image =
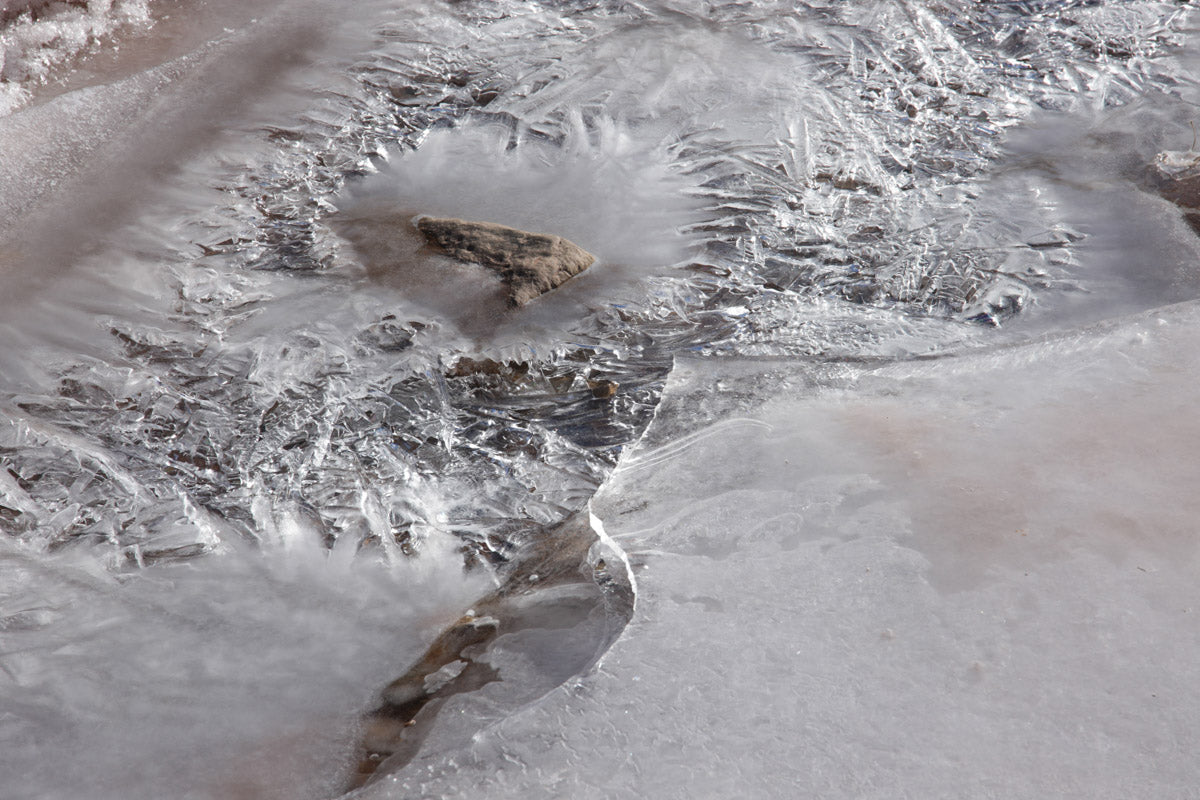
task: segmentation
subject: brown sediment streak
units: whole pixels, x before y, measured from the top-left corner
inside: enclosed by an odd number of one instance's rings
[[[363,786],[376,777],[399,770],[416,756],[443,703],[452,696],[474,691],[501,679],[499,671],[484,659],[497,637],[538,626],[530,608],[557,602],[559,596],[552,590],[575,586],[591,590],[591,603],[617,623],[597,649],[596,658],[610,645],[633,613],[633,588],[620,552],[604,552],[596,545],[614,547],[596,528],[585,510],[546,531],[506,574],[503,585],[474,605],[470,611],[442,632],[416,663],[381,692],[379,704],[364,716],[355,770],[346,787],[347,792]]]
[[[28,12],[35,15],[51,4],[52,0],[0,0],[0,23],[9,21],[24,13]]]

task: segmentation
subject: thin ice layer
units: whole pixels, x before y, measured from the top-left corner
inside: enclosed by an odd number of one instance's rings
[[[503,564],[521,543],[582,506],[649,419],[674,356],[682,353],[805,354],[868,361],[935,353],[958,341],[998,338],[963,321],[1007,324],[1028,314],[1051,327],[1062,323],[1034,303],[1077,289],[1112,295],[1090,267],[1099,242],[1093,204],[1064,206],[1061,190],[1081,177],[1053,162],[1044,172],[996,164],[1004,134],[1040,108],[1083,110],[1101,121],[1152,103],[1174,109],[1157,125],[1130,124],[1142,149],[1186,130],[1188,74],[1172,59],[1187,9],[1171,3],[708,4],[547,3],[357,4],[352,26],[339,2],[278,3],[278,13],[230,36],[223,74],[171,99],[219,131],[207,142],[169,140],[154,181],[79,184],[71,162],[49,163],[43,175],[64,193],[125,191],[125,222],[85,229],[59,204],[38,211],[49,241],[82,240],[91,256],[66,266],[57,283],[20,247],[0,253],[6,267],[46,277],[33,297],[5,311],[0,432],[0,528],[54,576],[57,551],[153,580],[178,560],[206,566],[242,537],[269,547],[289,534],[396,557],[460,547],[467,563]],[[399,182],[410,175],[459,183],[437,200],[555,214],[604,247],[570,234],[625,271],[566,309],[508,326],[509,339],[476,341],[396,288],[381,289],[335,229],[334,219],[369,180]],[[1195,284],[1163,265],[1169,236],[1128,258],[1142,295],[1117,295],[1111,308],[1146,308],[1165,299],[1141,278],[1164,273],[1184,297]],[[64,641],[83,663],[120,669],[118,637],[79,641],[80,629],[52,621],[27,639],[45,653]],[[30,747],[21,775],[56,770],[59,751]],[[1120,180],[1114,217],[1142,207],[1134,182]],[[190,652],[197,642],[156,625],[163,649]],[[1090,128],[1073,149],[1089,162],[1105,151]],[[156,766],[204,765],[186,743]],[[90,765],[121,781],[125,762],[100,758]],[[13,624],[39,619],[38,605],[16,602]],[[465,166],[455,160],[482,139],[495,143]],[[567,176],[576,198],[546,190]],[[17,703],[26,687],[8,682],[3,696]],[[334,593],[340,603],[359,589],[347,580]],[[97,93],[73,98],[99,112]],[[210,726],[175,727],[208,738]],[[356,35],[334,36],[340,20]],[[457,369],[468,358],[486,370]]]
[[[293,505],[310,510],[326,535],[415,547],[426,534],[450,533],[493,555],[513,539],[514,518],[549,525],[578,509],[649,418],[672,356],[679,352],[895,354],[927,352],[979,334],[957,320],[1007,321],[1036,300],[1090,285],[1075,258],[1087,233],[1065,225],[1056,196],[1037,173],[993,183],[988,174],[1001,135],[1038,107],[1119,107],[1150,91],[1178,91],[1183,82],[1169,56],[1185,20],[1173,4],[1143,3],[1126,9],[1008,4],[857,6],[714,4],[704,16],[674,5],[466,3],[443,6],[365,4],[339,39],[337,6],[315,0],[290,4],[231,37],[223,64],[254,87],[216,80],[233,98],[209,108],[223,133],[181,157],[113,235],[77,237],[99,251],[12,316],[2,445],[25,499],[8,504],[7,530],[55,547],[74,541],[105,542],[120,563],[205,551],[210,535],[189,527],[185,498],[229,535],[258,536]],[[575,227],[562,231],[607,263],[573,281],[588,290],[552,312],[518,318],[498,336],[475,338],[412,302],[402,286],[382,290],[336,229],[341,205],[352,206],[359,188],[452,175],[437,213],[459,213],[454,203],[542,210]],[[518,382],[492,376],[446,377],[460,355],[512,364]],[[460,156],[479,140],[496,144],[462,169]],[[619,385],[612,403],[597,403],[589,384]],[[278,80],[271,101],[246,102],[267,79]],[[77,188],[50,164],[45,182]],[[576,196],[549,190],[568,178]],[[285,53],[308,54],[290,68]]]
[[[485,582],[463,577],[458,554],[427,552],[422,559],[390,563],[355,558],[352,550],[328,552],[296,516],[281,533],[285,540],[262,550],[234,546],[205,559],[115,577],[83,552],[48,557],[7,539],[0,541],[0,682],[4,695],[0,717],[0,776],[6,797],[124,800],[257,798],[261,800],[323,800],[336,795],[349,772],[358,730],[357,710],[486,588]]]
[[[1193,304],[1015,348],[877,368],[796,361],[689,361],[679,364],[646,439],[621,463],[594,503],[610,534],[630,552],[640,586],[635,618],[598,668],[482,733],[463,752],[430,755],[366,798],[1007,797],[1184,797],[1195,784],[1198,645],[1193,617],[1200,612],[1195,451],[1200,433],[1190,409],[1200,350],[1200,307]]]
[[[32,90],[52,76],[55,71],[87,51],[99,49],[103,45],[112,45],[113,35],[124,29],[149,27],[151,0],[75,0],[71,2],[50,2],[46,0],[3,0],[0,4],[0,118],[29,102]]]

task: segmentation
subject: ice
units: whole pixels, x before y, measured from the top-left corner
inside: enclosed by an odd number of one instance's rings
[[[655,421],[592,503],[609,534],[631,555],[639,586],[636,616],[598,668],[479,734],[466,749],[430,753],[364,797],[895,797],[1187,796],[1195,782],[1197,641],[1195,446],[1198,435],[1190,409],[1200,307],[1188,304],[1008,349],[878,367],[821,368],[810,361],[685,360],[676,366]]]
[[[0,164],[0,213],[0,232],[12,233],[6,230],[52,197],[62,184],[93,164],[98,155],[112,150],[113,141],[155,112],[162,114],[161,98],[166,88],[177,86],[180,79],[195,68],[200,57],[183,58],[108,86],[84,88],[59,97],[21,113],[0,118],[0,145],[5,149],[5,158]],[[87,227],[77,219],[73,227]],[[107,198],[111,203],[111,186]]]
[[[487,587],[481,581],[464,578],[458,557],[452,551],[389,564],[325,550],[317,539],[281,529],[278,538],[261,553],[231,543],[201,562],[113,576],[85,554],[65,553],[50,557],[5,539],[0,552],[0,634],[3,638],[4,713],[0,715],[0,767],[6,797],[179,798],[277,797],[318,799],[335,794],[354,744],[357,709],[422,649],[433,635]]]
[[[1162,604],[1191,608],[1181,516],[1186,464],[1190,307],[1133,316],[1195,299],[1197,242],[1176,208],[1151,192],[1144,173],[1159,150],[1186,150],[1196,98],[1189,7],[1175,3],[470,2],[428,3],[209,0],[110,33],[56,66],[32,66],[8,87],[32,102],[0,120],[0,526],[4,540],[0,718],[4,777],[32,797],[76,796],[89,780],[101,796],[203,796],[231,789],[210,767],[266,747],[264,781],[283,797],[335,793],[355,747],[354,725],[435,631],[513,575],[592,503],[601,523],[640,563],[638,616],[597,671],[590,669],[626,618],[595,613],[598,588],[625,564],[611,542],[592,583],[533,591],[514,617],[540,620],[472,655],[484,666],[431,680],[481,676],[482,689],[446,699],[368,796],[539,793],[789,795],[792,780],[818,794],[950,794],[964,771],[982,794],[1099,793],[1157,779],[1164,795],[1186,784],[1186,702],[1157,729],[1137,712],[1151,680],[1184,697],[1187,667],[1169,673],[1145,651],[1190,660],[1184,623]],[[520,314],[479,315],[406,231],[417,212],[475,217],[569,236],[601,257],[594,268]],[[124,5],[55,5],[57,16],[4,18],[3,36],[80,17],[108,25]],[[1092,753],[1158,743],[1142,765]],[[191,662],[208,670],[182,691],[172,677]],[[86,746],[106,724],[125,737]],[[677,756],[681,730],[702,746]],[[319,731],[292,748],[292,729]]]
[[[981,66],[1004,58],[982,34],[997,9],[954,18],[955,32],[931,12],[720,7],[720,27],[675,7],[548,9],[466,5],[453,12],[373,3],[340,28],[332,6],[299,2],[124,82],[81,89],[7,119],[14,152],[12,211],[20,216],[15,274],[38,274],[32,297],[10,313],[6,373],[17,407],[10,446],[44,514],[75,519],[39,540],[59,544],[79,535],[146,549],[163,519],[186,520],[182,498],[217,515],[233,534],[254,537],[265,516],[254,505],[311,507],[328,534],[375,541],[386,527],[402,541],[449,529],[479,542],[499,534],[516,517],[550,525],[578,509],[647,420],[675,352],[873,356],[938,349],[979,334],[958,319],[1002,324],[1092,278],[1077,267],[1088,238],[1033,248],[1039,234],[1065,224],[1060,179],[1025,165],[992,172],[1000,135],[1047,98],[1050,74],[1029,86]],[[363,243],[404,225],[409,212],[456,213],[562,232],[599,254],[603,263],[517,320],[456,331],[452,307],[461,299],[434,281],[442,306],[422,303],[410,286],[387,286]],[[1134,69],[1169,88],[1178,76],[1166,54],[1177,15],[1154,4],[1164,27],[1107,70]],[[1179,235],[1146,231],[1142,238],[1164,240],[1153,267],[1165,276],[1141,306],[1187,297]],[[461,355],[515,363],[523,378],[515,386],[471,376],[442,381]],[[1036,17],[1051,35],[1035,53],[1090,64],[1097,53],[1057,37],[1062,18]],[[307,60],[281,73],[267,70],[296,41],[309,43]],[[75,449],[98,479],[76,487],[75,467],[54,468]],[[597,404],[587,385],[600,379],[621,386],[610,404]],[[1087,113],[1095,88],[1058,88]],[[45,124],[64,138],[43,148],[29,132]],[[74,167],[76,159],[106,164],[100,174]],[[1135,183],[1120,183],[1122,198],[1142,198]],[[356,239],[346,227],[358,214],[365,226]],[[667,43],[687,57],[662,59]],[[1163,122],[1182,127],[1182,109]],[[112,301],[133,289],[137,303]]]
[[[46,0],[6,0],[0,4],[0,23],[9,23],[0,28],[0,116],[6,115],[26,104],[31,99],[31,90],[54,75],[56,68],[60,68],[90,49],[97,49],[102,43],[110,43],[114,34],[147,26],[150,22],[150,0],[87,0],[83,2],[50,2]]]
[[[413,154],[392,157],[379,173],[357,185],[339,206],[350,211],[357,204],[389,202],[402,209],[418,209],[429,215],[491,220],[514,227],[540,226],[572,240],[599,256],[609,267],[646,270],[676,263],[689,256],[689,238],[679,232],[699,219],[696,181],[679,174],[661,142],[641,138],[614,122],[601,122],[594,131],[585,129],[581,119],[563,142],[552,144],[536,141],[511,146],[512,130],[498,125],[432,131]],[[489,191],[479,192],[479,176],[487,176]]]

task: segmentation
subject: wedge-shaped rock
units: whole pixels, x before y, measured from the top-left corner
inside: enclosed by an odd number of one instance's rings
[[[549,292],[594,263],[595,257],[575,244],[559,236],[528,232],[492,223],[467,221],[453,218],[419,217],[415,225],[428,241],[452,257],[463,261],[482,264],[496,270],[507,284],[510,305],[520,307],[542,294]]]

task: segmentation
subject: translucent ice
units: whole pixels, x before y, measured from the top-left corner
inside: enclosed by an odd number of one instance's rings
[[[0,658],[4,698],[0,718],[0,770],[6,797],[68,798],[325,798],[344,782],[357,730],[356,710],[413,658],[434,634],[486,588],[484,582],[463,579],[460,560],[451,552],[390,564],[327,550],[301,530],[259,553],[235,545],[200,561],[115,576],[100,569],[93,559],[73,552],[50,557],[7,539],[0,543]]]
[[[97,48],[103,43],[111,43],[111,37],[123,29],[148,25],[150,0],[88,0],[84,2],[51,2],[47,0],[4,0],[0,5],[0,117],[18,108],[29,100],[31,89],[51,76],[55,68],[69,62],[90,48]]]
[[[642,612],[603,668],[504,722],[568,675],[543,666],[556,638],[542,630],[513,635],[488,656],[529,691],[496,686],[448,704],[418,761],[372,793],[539,792],[782,794],[787,780],[822,794],[950,793],[951,776],[979,776],[979,794],[1097,793],[1155,779],[1165,795],[1184,785],[1187,702],[1155,726],[1136,714],[1151,678],[1183,696],[1192,656],[1172,604],[1189,609],[1184,496],[1192,311],[1095,327],[1097,322],[1196,298],[1196,243],[1174,207],[1146,190],[1143,169],[1158,151],[1186,149],[1195,99],[1187,4],[1000,2],[386,2],[211,2],[173,5],[170,42],[114,33],[123,55],[100,70],[95,52],[42,71],[37,50],[5,50],[9,89],[34,102],[0,120],[0,522],[5,543],[0,669],[4,773],[34,797],[73,795],[88,780],[115,797],[216,792],[205,758],[302,726],[314,685],[337,687],[308,710],[361,713],[412,653],[397,629],[398,652],[365,654],[360,672],[337,654],[392,639],[381,608],[403,629],[421,628],[412,569],[448,570],[437,614],[465,612],[460,566],[500,579],[529,547],[552,547],[554,524],[578,514],[621,462],[597,511],[644,562]],[[405,280],[382,280],[411,211],[481,217],[574,238],[602,259],[596,269],[520,314],[463,326],[471,305],[420,253],[407,253]],[[65,52],[100,41],[60,26],[114,22],[123,3],[46,5],[47,15],[6,17],[0,36],[62,30]],[[318,775],[295,792],[327,787],[348,739],[335,734],[313,746]],[[307,564],[279,603],[260,584]],[[130,738],[71,749],[111,723]],[[1092,753],[1142,746],[1148,766]]]
[[[1195,782],[1197,643],[1193,616],[1198,613],[1195,444],[1200,433],[1189,411],[1198,364],[1200,308],[1192,304],[1006,350],[874,368],[823,370],[803,361],[688,361],[677,365],[654,425],[601,491],[594,506],[609,532],[631,553],[639,584],[638,613],[598,669],[482,732],[464,751],[432,752],[365,797],[632,798],[979,796],[1187,796]]]

